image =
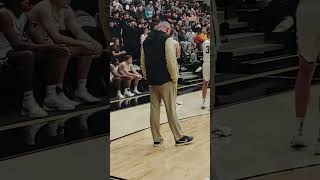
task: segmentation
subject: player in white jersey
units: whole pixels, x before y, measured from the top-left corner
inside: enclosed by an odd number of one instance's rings
[[[138,91],[138,86],[139,82],[142,78],[142,77],[134,68],[132,62],[132,57],[131,55],[127,55],[125,56],[126,60],[119,64],[119,68],[118,70],[120,75],[124,76],[125,78],[129,79],[129,81],[128,85],[125,89],[124,95],[128,96],[126,97],[131,97],[135,95],[139,95],[142,93]],[[130,90],[131,84],[132,80],[133,81],[134,87],[133,91]]]
[[[30,25],[25,14],[30,8],[30,4],[29,0],[4,0],[5,8],[0,9],[0,57],[2,63],[6,63],[13,68],[10,68],[18,75],[20,87],[23,94],[22,107],[21,114],[31,117],[43,117],[49,115],[38,104],[34,98],[32,87],[33,82],[33,73],[36,62],[41,66],[41,74],[47,86],[46,98],[50,97],[51,101],[43,104],[46,105],[54,103],[59,104],[59,110],[70,110],[64,104],[60,103],[59,98],[55,94],[55,89],[48,88],[55,84],[60,83],[59,79],[60,73],[66,70],[65,65],[69,56],[69,51],[65,46],[49,45],[38,45],[29,41],[27,34],[25,31]]]
[[[316,63],[320,57],[320,23],[315,23],[314,18],[320,17],[320,13],[319,9],[320,5],[320,0],[300,0],[297,11],[297,40],[300,59],[300,67],[296,82],[295,88],[296,120],[296,132],[290,145],[294,147],[299,146],[306,146],[303,131],[303,125],[306,114],[308,108],[310,93],[310,87],[314,72]],[[318,141],[315,147],[315,153],[320,155],[320,144]]]
[[[90,94],[87,88],[87,79],[93,59],[100,56],[102,52],[102,46],[85,32],[77,22],[73,10],[69,5],[72,0],[43,0],[34,6],[28,15],[28,17],[32,24],[30,31],[34,36],[37,43],[42,44],[65,44],[70,50],[72,58],[76,58],[76,67],[77,87],[75,91],[75,97],[85,103],[95,103],[101,100]],[[65,101],[76,106],[76,102],[66,98]],[[62,84],[57,87],[63,89]]]
[[[202,95],[203,100],[202,103],[201,108],[204,109],[206,108],[206,99],[208,86],[210,79],[210,34],[208,34],[208,40],[206,40],[202,43],[203,55],[203,78]]]

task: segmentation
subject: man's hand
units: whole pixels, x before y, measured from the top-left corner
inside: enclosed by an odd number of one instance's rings
[[[103,50],[103,48],[101,44],[97,42],[93,42],[94,49],[97,55],[101,55],[101,54]]]
[[[142,79],[142,77],[139,73],[139,76],[138,74],[134,74],[135,77],[139,79]]]
[[[84,42],[83,41],[82,46],[90,51],[90,55],[91,54],[95,56],[100,56],[102,52],[103,49],[101,45],[97,42]]]

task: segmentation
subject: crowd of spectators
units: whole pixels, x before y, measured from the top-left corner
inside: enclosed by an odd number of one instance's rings
[[[111,63],[118,62],[120,63],[126,60],[126,56],[129,55],[133,57],[133,63],[136,67],[140,65],[140,56],[141,46],[150,31],[152,31],[157,24],[162,21],[166,21],[169,22],[172,28],[172,37],[180,44],[181,56],[179,63],[186,61],[186,54],[188,54],[188,59],[192,58],[194,62],[198,59],[197,52],[201,51],[201,43],[208,39],[207,34],[210,29],[210,8],[201,1],[186,1],[164,0],[112,0],[110,5],[111,9],[110,13],[111,19],[110,24],[111,28],[112,40],[110,44],[112,53],[111,58]]]

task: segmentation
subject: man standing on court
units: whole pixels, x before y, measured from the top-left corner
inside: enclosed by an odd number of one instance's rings
[[[141,68],[144,76],[148,82],[150,90],[150,122],[152,134],[153,136],[154,146],[160,146],[163,142],[160,132],[160,104],[162,99],[165,105],[169,125],[175,139],[177,145],[184,145],[189,144],[193,141],[193,136],[185,136],[183,133],[178,119],[176,110],[177,84],[178,79],[177,74],[177,60],[175,44],[175,40],[170,35],[172,29],[168,22],[165,21],[158,24],[157,29],[151,32],[144,42],[141,52]]]

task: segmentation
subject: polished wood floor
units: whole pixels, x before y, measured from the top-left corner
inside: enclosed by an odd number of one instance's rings
[[[164,139],[164,144],[160,147],[153,147],[153,145],[150,129],[145,130],[122,138],[111,142],[110,147],[110,175],[131,180],[202,180],[210,176],[210,115],[204,115],[182,120],[181,125],[185,134],[194,136],[194,141],[191,145],[177,147],[175,146],[173,136],[167,123],[161,126],[161,132]]]

